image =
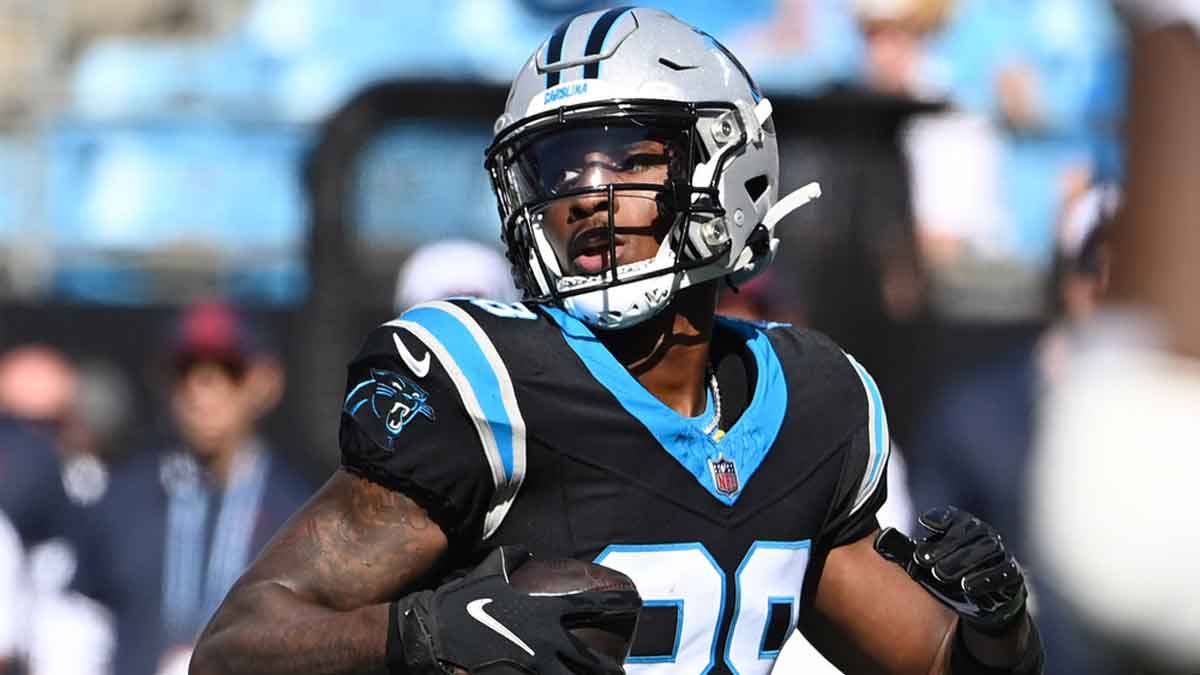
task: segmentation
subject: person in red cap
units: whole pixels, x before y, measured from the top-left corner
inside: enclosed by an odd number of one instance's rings
[[[283,374],[275,357],[268,348],[260,330],[232,308],[217,302],[203,302],[190,307],[179,319],[172,341],[170,359],[170,406],[177,430],[192,453],[215,478],[226,479],[236,460],[248,448],[257,444],[255,427],[258,421],[277,404],[283,389]]]
[[[178,440],[161,452],[137,454],[114,470],[109,491],[87,514],[75,587],[113,610],[117,641],[112,671],[128,675],[185,673],[192,643],[229,588],[270,537],[310,493],[309,486],[294,475],[257,432],[257,424],[277,403],[283,390],[283,373],[262,332],[234,308],[218,302],[204,302],[185,309],[174,328],[169,347],[169,407]]]

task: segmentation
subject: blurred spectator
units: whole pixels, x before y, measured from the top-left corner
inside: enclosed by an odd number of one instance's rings
[[[261,333],[247,318],[224,304],[204,303],[188,308],[176,325],[169,349],[169,408],[180,438],[178,445],[135,455],[114,469],[107,494],[87,512],[85,529],[79,536],[79,564],[74,586],[108,607],[114,615],[117,640],[113,670],[124,675],[148,675],[185,669],[193,639],[250,560],[310,492],[256,432],[256,423],[276,405],[283,391],[283,372]]]
[[[928,286],[926,296],[931,321],[916,353],[900,358],[924,364],[928,385],[915,389],[916,422],[906,447],[916,508],[951,502],[977,513],[1011,536],[1015,552],[1026,561],[1036,562],[1023,525],[1024,494],[1017,490],[1028,470],[1036,396],[1046,381],[1058,340],[1042,332],[1044,321],[1056,309],[1083,311],[1083,306],[1063,307],[1044,290],[1049,284],[1082,300],[1097,291],[1089,278],[1055,276],[1056,227],[1068,205],[1079,199],[1106,169],[1100,139],[1115,134],[1114,110],[1095,103],[1119,76],[1119,31],[1107,4],[1084,0],[922,2],[918,0],[863,0],[855,5],[867,42],[863,82],[885,93],[946,100],[948,111],[916,118],[902,130],[901,143],[909,164],[913,218]],[[1105,672],[1103,659],[1091,656],[1068,620],[1060,620],[1062,605],[1042,589],[1050,672]]]
[[[1108,292],[1113,261],[1110,224],[1120,205],[1120,188],[1115,185],[1104,185],[1093,188],[1073,201],[1066,210],[1058,234],[1058,255],[1055,262],[1055,295],[1050,299],[1059,318],[1040,340],[1038,365],[1045,381],[1051,384],[1061,382],[1077,334],[1099,310],[1101,301]]]
[[[26,345],[11,350],[0,357],[0,512],[4,512],[12,522],[26,547],[31,547],[63,533],[69,518],[70,506],[61,477],[60,451],[55,436],[59,420],[69,414],[76,383],[74,371],[64,357],[52,348],[41,345]]]
[[[452,239],[439,241],[420,247],[406,259],[398,274],[394,305],[395,311],[402,312],[413,305],[454,296],[474,296],[505,302],[517,301],[518,295],[512,280],[510,264],[498,250],[473,241]]]
[[[38,546],[28,552],[26,573],[23,577],[27,604],[24,653],[28,675],[114,675],[110,668],[114,644],[112,618],[107,610],[94,601],[70,589],[69,585],[77,567],[75,552],[67,539],[55,539]]]
[[[77,366],[55,349],[42,345],[28,345],[11,350],[0,362],[0,408],[27,422],[52,441],[60,464],[61,481],[68,497],[75,503],[84,504],[97,500],[105,489],[107,474],[102,459],[108,445],[128,421],[132,396],[126,376],[113,366],[100,361],[93,361]]]
[[[866,43],[863,66],[865,85],[876,92],[896,96],[923,98],[936,98],[943,93],[935,88],[938,79],[932,71],[929,41],[931,34],[942,27],[954,6],[954,0],[854,0],[853,7]]]
[[[2,512],[0,512],[0,675],[12,675],[16,673],[16,664],[23,642],[23,621],[27,611],[24,578],[24,551],[17,533]]]
[[[0,508],[13,515],[28,548],[28,556],[21,562],[20,579],[24,607],[12,618],[20,627],[20,648],[30,675],[51,675],[68,672],[74,675],[100,675],[102,662],[108,655],[111,639],[106,617],[89,600],[65,590],[76,563],[68,541],[76,522],[76,505],[86,500],[71,498],[67,477],[73,474],[91,479],[73,481],[77,486],[89,486],[88,495],[103,489],[105,471],[97,459],[88,454],[67,452],[63,441],[83,433],[89,423],[89,416],[81,407],[81,379],[75,367],[58,351],[45,345],[28,345],[11,350],[0,361],[0,407],[11,415],[7,437],[0,441],[4,471],[13,471],[0,488]],[[53,659],[70,653],[70,665],[66,669],[54,666]],[[23,432],[15,424],[27,426]]]
[[[0,408],[15,416],[46,427],[50,430],[69,413],[76,390],[77,382],[75,369],[60,352],[46,345],[27,345],[11,349],[0,361]]]
[[[952,504],[968,510],[1002,529],[1014,553],[1027,565],[1035,595],[1034,605],[1047,650],[1046,673],[1119,674],[1121,672],[1075,623],[1052,585],[1043,585],[1038,564],[1041,552],[1034,548],[1026,526],[1027,494],[1016,486],[1024,485],[1031,461],[1035,408],[1041,392],[1061,374],[1059,364],[1067,332],[1091,314],[1107,283],[1109,264],[1107,225],[1116,204],[1110,190],[1099,190],[1079,201],[1064,220],[1056,287],[1057,305],[1063,310],[1059,324],[1040,336],[1013,343],[1006,352],[960,375],[938,392],[918,429],[916,448],[922,461],[913,463],[909,472],[914,503],[919,509],[938,504]]]
[[[58,438],[64,455],[62,471],[62,479],[67,495],[74,503],[86,506],[98,501],[108,487],[108,470],[106,464],[118,450],[116,445],[129,423],[132,415],[133,395],[128,377],[111,363],[94,360],[81,363],[77,369],[77,386],[70,415],[60,421]]]
[[[855,7],[867,42],[863,81],[870,87],[888,94],[945,100],[953,106],[948,113],[917,118],[902,137],[912,172],[913,209],[921,248],[933,280],[931,302],[939,315],[954,320],[1031,320],[1045,312],[1040,291],[1050,273],[1054,249],[1054,226],[1066,203],[1083,193],[1095,178],[1110,178],[1114,170],[1111,144],[1118,122],[1111,92],[1120,80],[1120,32],[1108,6],[1089,0],[1044,0],[1040,2],[1001,2],[989,0],[858,0]]]

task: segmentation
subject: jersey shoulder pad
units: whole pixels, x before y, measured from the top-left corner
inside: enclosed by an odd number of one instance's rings
[[[480,386],[503,385],[510,368],[520,365],[520,359],[506,358],[513,349],[511,335],[545,320],[521,303],[509,303],[473,298],[454,298],[416,305],[394,319],[379,326],[369,334],[352,364],[374,360],[398,364],[404,377],[430,381],[445,381],[462,394],[467,384],[473,390]]]
[[[485,538],[498,527],[523,481],[526,461],[525,422],[517,398],[511,366],[521,364],[520,359],[507,358],[513,354],[503,334],[520,329],[513,324],[533,324],[542,318],[520,303],[505,303],[471,298],[439,301],[418,305],[372,332],[352,367],[367,390],[388,396],[395,419],[384,420],[388,431],[398,431],[421,415],[430,420],[443,414],[442,405],[455,404],[447,418],[466,422],[444,430],[443,435],[458,435],[460,426],[470,427],[486,462],[494,491],[484,527]],[[363,392],[347,398],[345,412],[353,418],[357,410],[351,406],[365,406]],[[390,364],[390,368],[364,369],[367,364]],[[436,413],[430,398],[432,392],[438,396]]]
[[[840,437],[851,439],[844,446],[847,452],[848,478],[854,485],[854,496],[850,505],[850,512],[857,511],[875,495],[883,477],[890,452],[890,436],[885,408],[878,385],[865,367],[827,336],[817,331],[776,324],[768,330],[786,371],[792,396],[806,409],[838,427]]]
[[[788,374],[790,395],[800,397],[810,409],[817,410],[823,418],[835,420],[845,427],[846,434],[867,421],[869,414],[870,392],[878,392],[872,379],[868,390],[866,380],[870,380],[870,376],[853,357],[846,353],[829,337],[815,330],[798,328],[785,324],[774,324],[765,329],[784,369]]]
[[[517,375],[528,360],[530,347],[546,337],[545,332],[554,329],[546,317],[521,303],[509,303],[477,298],[454,298],[416,305],[397,318],[384,324],[382,328],[404,331],[425,346],[450,377],[461,383],[467,381],[482,385],[490,385],[495,378],[502,385],[509,374]],[[401,351],[401,357],[407,364],[414,361]],[[424,363],[418,363],[417,368],[424,368]]]

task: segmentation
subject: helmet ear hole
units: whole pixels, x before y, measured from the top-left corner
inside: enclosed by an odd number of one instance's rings
[[[759,199],[767,190],[769,186],[769,180],[766,174],[761,174],[746,181],[744,184],[752,202],[756,203]]]

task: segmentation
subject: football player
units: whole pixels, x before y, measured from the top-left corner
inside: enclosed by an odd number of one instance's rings
[[[884,498],[890,436],[879,390],[862,366],[821,335],[783,325],[743,323],[714,315],[720,283],[741,283],[769,264],[776,250],[775,226],[785,214],[818,194],[814,185],[781,199],[772,107],[734,56],[712,37],[656,9],[621,8],[581,15],[560,25],[517,74],[486,160],[499,204],[504,239],[525,303],[461,298],[420,305],[374,331],[350,366],[340,434],[343,466],[243,577],[206,631],[193,661],[192,673],[436,673],[506,664],[523,673],[621,672],[563,631],[563,625],[604,615],[603,602],[523,595],[509,588],[506,576],[528,556],[580,558],[618,569],[634,579],[644,603],[625,673],[769,673],[787,633],[797,624],[834,663],[852,673],[1040,673],[1041,647],[1026,608],[1023,575],[993,529],[966,513],[945,507],[922,517],[931,534],[917,543],[892,529],[881,534],[874,513]],[[440,585],[434,580],[491,547],[498,547],[471,574]]]

